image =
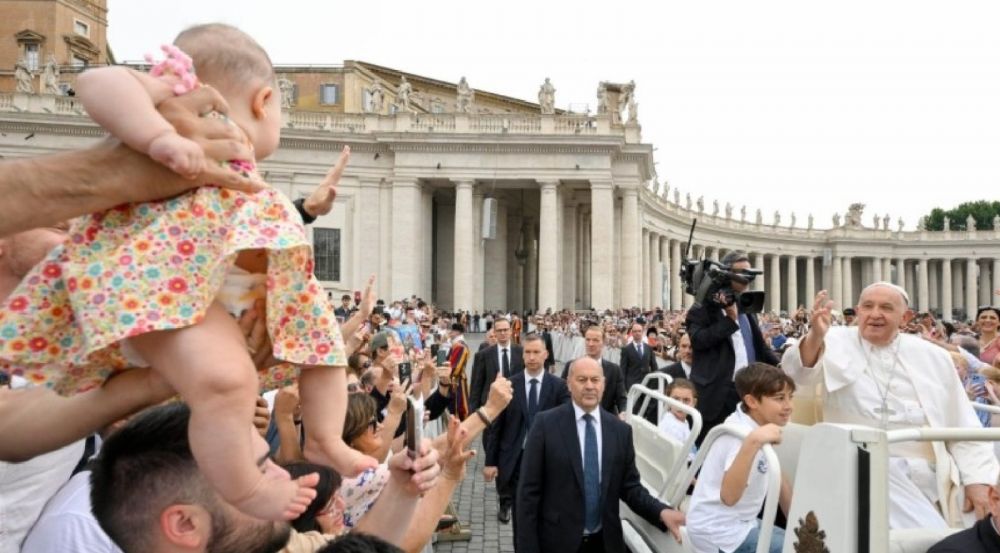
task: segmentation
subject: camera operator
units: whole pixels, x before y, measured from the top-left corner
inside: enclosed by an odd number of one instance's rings
[[[779,360],[765,342],[754,314],[739,313],[737,297],[747,289],[748,284],[732,280],[729,285],[731,289],[724,289],[701,303],[694,304],[687,313],[686,325],[693,351],[693,358],[690,378],[696,385],[699,400],[697,406],[703,418],[703,428],[697,442],[700,445],[708,431],[721,423],[734,411],[739,400],[733,383],[735,372],[757,361],[777,366]],[[747,253],[740,251],[731,251],[720,261],[731,273],[741,273],[751,267]]]

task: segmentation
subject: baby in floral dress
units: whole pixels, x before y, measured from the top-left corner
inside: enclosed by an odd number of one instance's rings
[[[127,205],[74,221],[67,241],[33,269],[0,309],[0,358],[26,366],[85,363],[101,352],[120,347],[134,364],[146,364],[159,373],[191,407],[190,442],[198,466],[222,497],[249,515],[270,520],[293,519],[305,510],[314,496],[315,477],[292,480],[285,472],[268,470],[252,455],[253,415],[259,378],[236,322],[227,311],[241,308],[226,304],[226,298],[246,299],[248,287],[257,284],[266,296],[267,325],[276,358],[298,367],[303,417],[307,433],[304,454],[311,460],[351,476],[378,463],[347,446],[341,439],[347,400],[344,343],[331,305],[313,274],[311,247],[300,218],[290,200],[271,187],[252,195],[214,187],[203,187],[166,201]],[[144,75],[119,66],[87,70],[77,81],[77,96],[93,119],[118,139],[182,175],[194,177],[206,162],[200,146],[178,135],[156,110],[157,103],[204,83],[216,87],[230,106],[229,119],[245,134],[258,159],[229,162],[232,169],[249,173],[278,147],[281,122],[281,98],[269,56],[251,37],[232,27],[210,23],[181,32],[173,47],[164,47],[169,59]],[[284,385],[296,372],[285,363],[272,372],[272,385]]]

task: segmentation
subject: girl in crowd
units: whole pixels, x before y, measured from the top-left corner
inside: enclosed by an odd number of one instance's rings
[[[24,365],[64,362],[83,364],[90,357],[119,344],[135,366],[152,366],[191,407],[190,444],[200,469],[222,497],[249,515],[265,519],[292,519],[303,511],[314,496],[315,476],[292,480],[283,470],[262,473],[251,452],[251,424],[258,381],[250,354],[229,310],[239,312],[260,295],[266,295],[268,326],[275,358],[301,367],[300,388],[306,435],[305,454],[309,460],[331,466],[343,474],[355,474],[377,463],[346,445],[341,438],[346,407],[345,343],[325,293],[313,275],[310,244],[293,203],[272,187],[252,195],[205,186],[168,201],[127,205],[76,220],[65,245],[56,249],[24,279],[0,311],[0,357]],[[217,88],[230,106],[229,120],[245,137],[258,159],[230,161],[230,169],[253,175],[258,161],[270,155],[278,146],[281,126],[280,95],[269,56],[252,38],[230,25],[213,24],[194,27],[179,34],[174,47],[163,47],[169,58],[146,75],[121,67],[96,68],[79,76],[76,94],[93,118],[119,140],[184,176],[197,175],[205,161],[199,146],[179,135],[155,109],[159,102],[206,84]],[[295,368],[278,364],[262,383],[271,389],[294,380]],[[91,374],[35,375],[39,381],[82,380]]]
[[[985,363],[992,365],[1000,352],[1000,340],[998,340],[998,327],[1000,327],[1000,309],[990,306],[982,307],[977,311],[976,323],[979,331],[980,351],[980,359]]]

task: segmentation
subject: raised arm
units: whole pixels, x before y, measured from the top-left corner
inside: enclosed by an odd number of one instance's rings
[[[0,218],[0,237],[34,228],[53,225],[81,215],[106,210],[121,204],[147,201],[171,197],[203,185],[212,184],[246,192],[256,192],[265,186],[253,176],[244,176],[211,160],[249,159],[253,154],[242,140],[237,129],[219,119],[198,117],[202,113],[213,111],[226,113],[229,107],[219,93],[211,87],[203,87],[190,93],[163,101],[158,107],[161,114],[181,135],[189,138],[200,145],[207,158],[194,180],[182,177],[134,150],[114,141],[107,141],[88,149],[24,159],[8,160],[0,162]]]

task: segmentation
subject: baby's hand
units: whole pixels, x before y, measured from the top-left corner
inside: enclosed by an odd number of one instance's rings
[[[167,132],[153,139],[149,146],[148,155],[154,160],[164,165],[176,173],[186,178],[193,179],[197,177],[204,165],[204,153],[201,147],[193,141],[183,137],[175,132]]]

